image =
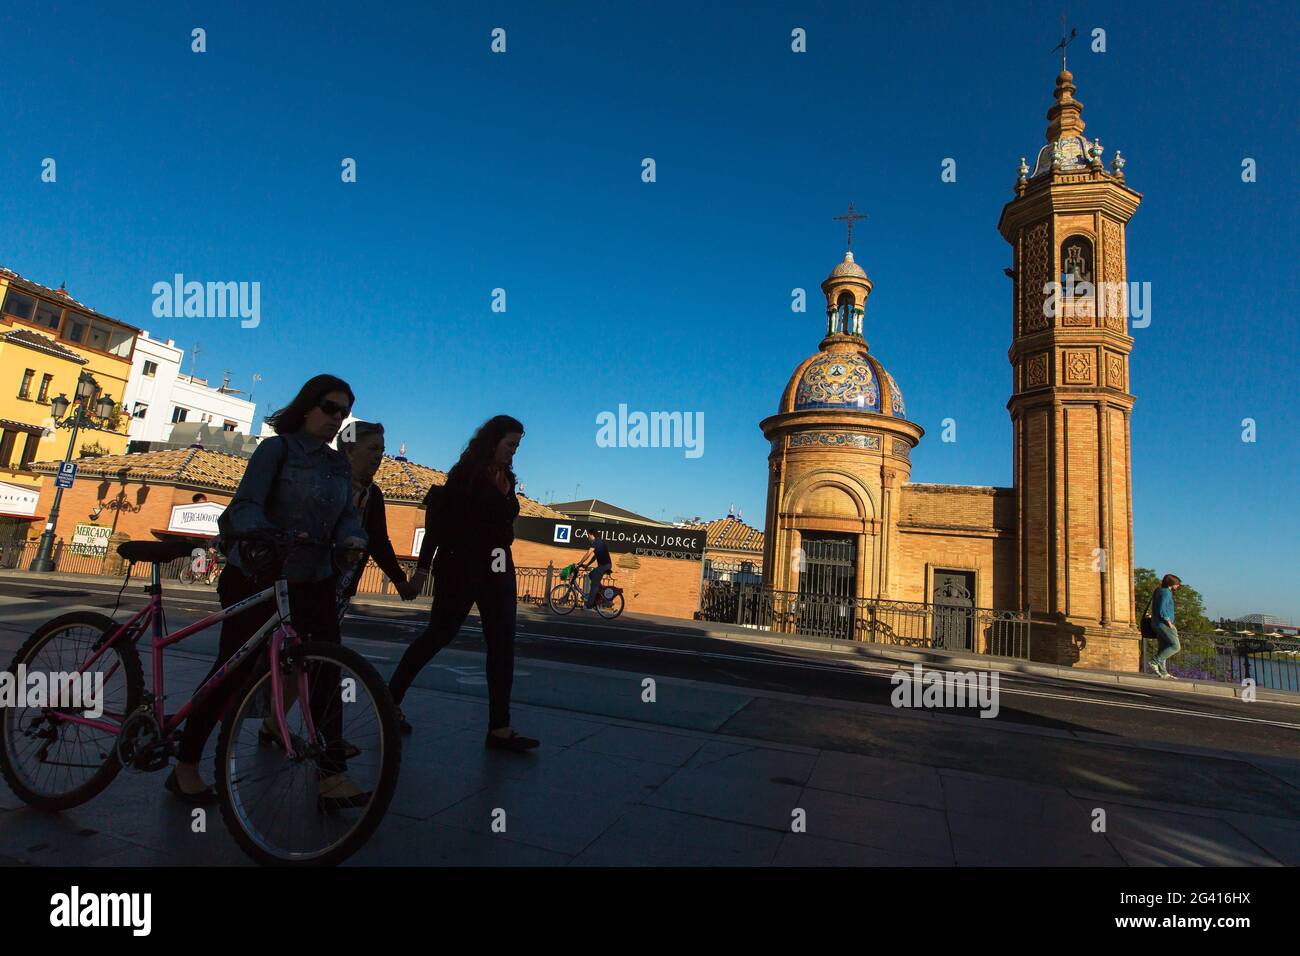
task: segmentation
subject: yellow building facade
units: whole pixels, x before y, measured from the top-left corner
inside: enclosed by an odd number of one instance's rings
[[[34,513],[42,477],[28,468],[33,461],[63,459],[69,450],[70,429],[55,428],[49,402],[61,394],[74,401],[82,372],[91,374],[97,387],[89,402],[92,407],[101,396],[112,397],[119,409],[108,430],[79,430],[72,452],[73,460],[87,454],[122,454],[127,449],[129,420],[119,412],[132,367],[133,351],[139,329],[101,314],[74,299],[63,289],[53,289],[30,281],[0,266],[0,534],[23,537],[39,534],[44,515]]]

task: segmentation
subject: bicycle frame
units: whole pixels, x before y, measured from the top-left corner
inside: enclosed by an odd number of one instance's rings
[[[282,650],[299,642],[291,623],[288,581],[279,578],[273,586],[170,634],[162,633],[163,607],[159,564],[153,563],[149,601],[144,608],[110,633],[78,671],[82,673],[112,646],[120,640],[138,641],[147,627],[151,629],[154,715],[166,739],[174,734],[187,717],[227,680],[240,664],[259,649],[268,638],[274,715],[285,754],[292,760],[296,755],[285,719],[284,690],[280,666]],[[234,615],[274,599],[277,611],[230,658],[203,683],[177,712],[167,717],[164,706],[163,650]],[[59,712],[60,719],[112,733],[119,733],[127,715],[106,714],[100,718],[89,718],[75,714]],[[306,671],[298,672],[298,698],[305,702],[310,700]],[[304,705],[303,712],[309,741],[316,738],[310,706]]]

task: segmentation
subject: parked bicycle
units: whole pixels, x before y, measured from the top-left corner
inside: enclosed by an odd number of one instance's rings
[[[217,742],[215,787],[224,821],[240,847],[260,864],[332,864],[342,861],[367,841],[385,815],[396,786],[401,759],[397,713],[382,677],[358,652],[334,643],[303,641],[292,627],[288,584],[283,575],[284,560],[296,546],[334,547],[331,543],[265,532],[251,539],[271,549],[275,583],[259,593],[170,633],[165,633],[160,564],[191,554],[195,541],[125,542],[117,550],[128,562],[149,561],[152,566],[148,605],[121,625],[102,613],[80,611],[62,615],[40,627],[16,653],[10,672],[89,675],[103,687],[95,703],[43,701],[50,706],[10,707],[0,713],[0,771],[17,797],[44,810],[64,810],[84,803],[104,790],[123,768],[148,772],[166,768],[175,755],[181,727],[189,714],[232,675],[242,660],[258,655],[252,674],[233,695]],[[277,612],[173,714],[164,710],[163,650],[255,606],[274,601]],[[347,743],[349,777],[369,796],[360,806],[345,808],[319,794],[318,760]],[[147,631],[151,634],[152,689],[146,691],[137,644]],[[338,741],[327,740],[321,728],[340,727]]]
[[[220,559],[220,553],[214,546],[209,545],[205,548],[194,548],[191,552],[192,560],[182,567],[178,575],[180,583],[214,585],[218,580],[223,564]]]
[[[582,573],[582,568],[575,563],[560,569],[561,583],[554,586],[549,596],[549,605],[555,613],[565,615],[572,612],[575,608],[585,605],[587,598],[586,588],[587,576]],[[601,617],[608,619],[613,619],[619,616],[624,608],[623,590],[610,582],[608,574],[601,587],[594,608]]]

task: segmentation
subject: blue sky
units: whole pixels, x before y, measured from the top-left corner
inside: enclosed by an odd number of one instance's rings
[[[723,515],[732,501],[751,524],[763,523],[767,446],[757,426],[822,333],[818,285],[843,253],[843,227],[831,219],[852,199],[870,218],[855,231],[855,253],[874,281],[865,336],[905,392],[909,415],[929,432],[913,456],[914,481],[1010,485],[1009,249],[995,229],[1019,162],[1042,144],[1055,73],[1059,15],[1038,4],[418,3],[358,4],[36,3],[10,0],[0,18],[7,59],[0,169],[0,264],[184,346],[202,343],[197,372],[244,387],[260,372],[259,413],[287,400],[305,377],[328,369],[352,381],[361,417],[381,420],[414,461],[447,468],[477,423],[498,411],[520,416],[528,430],[516,466],[532,497],[600,497],[655,518]],[[1126,155],[1128,180],[1145,198],[1128,231],[1129,279],[1152,282],[1152,326],[1138,330],[1132,359],[1135,541],[1138,564],[1179,572],[1216,613],[1268,612],[1299,620],[1296,410],[1297,192],[1294,185],[1296,20],[1286,4],[1097,4],[1071,11],[1081,35],[1070,51],[1088,134]],[[179,272],[198,280],[261,282],[261,326],[242,330],[235,319],[154,319],[151,286]],[[595,416],[623,404],[634,410],[704,412],[706,450],[597,448]],[[792,288],[809,290],[809,313],[790,312]],[[792,28],[807,30],[808,54],[790,52]],[[58,183],[40,182],[42,158],[57,159]],[[507,30],[504,56],[488,50],[493,27]],[[207,53],[190,52],[192,28],[207,29]],[[357,159],[358,182],[341,183],[342,158]],[[957,419],[957,442],[937,440],[945,417]],[[1242,158],[1257,160],[1258,182],[1241,182]],[[1092,28],[1106,29],[1106,53],[1089,51]],[[641,182],[642,158],[656,159],[657,183]],[[940,182],[944,158],[957,159],[957,182]],[[496,287],[506,289],[508,312],[490,311]],[[1245,417],[1257,421],[1257,442],[1240,440]]]

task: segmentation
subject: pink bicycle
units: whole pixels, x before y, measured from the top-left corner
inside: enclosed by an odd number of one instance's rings
[[[117,549],[128,562],[147,561],[153,565],[146,607],[121,625],[102,613],[79,611],[59,616],[39,628],[19,650],[9,670],[12,674],[87,675],[103,684],[96,701],[40,701],[63,706],[6,707],[0,713],[0,770],[14,793],[31,806],[57,811],[80,805],[104,790],[123,768],[145,772],[163,770],[174,757],[184,719],[252,655],[259,655],[250,677],[234,693],[223,718],[216,750],[216,791],[224,821],[240,847],[259,863],[331,865],[344,860],[368,839],[384,816],[396,786],[401,759],[397,712],[382,677],[361,655],[335,643],[302,641],[292,628],[288,585],[283,576],[284,559],[294,547],[333,547],[330,543],[279,535],[258,537],[274,561],[275,585],[172,633],[166,633],[159,564],[192,554],[194,541],[126,542]],[[246,609],[273,602],[276,613],[173,714],[164,709],[163,650]],[[336,771],[338,754],[346,754],[346,773],[362,794],[341,800],[320,795],[321,763]],[[145,690],[138,641],[151,632],[152,691]]]

